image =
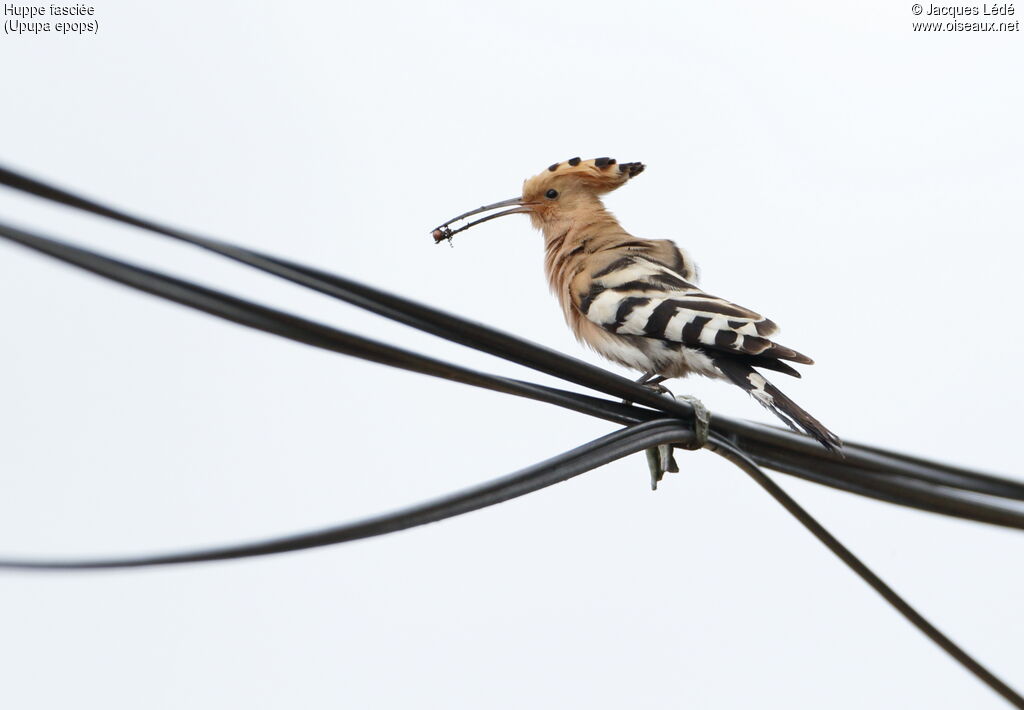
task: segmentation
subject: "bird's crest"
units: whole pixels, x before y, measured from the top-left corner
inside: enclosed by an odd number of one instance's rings
[[[527,180],[524,193],[532,186],[554,182],[578,181],[586,185],[595,193],[604,193],[615,189],[642,172],[646,166],[639,162],[618,163],[614,158],[602,157],[585,160],[575,157],[564,162],[554,163],[537,175]]]

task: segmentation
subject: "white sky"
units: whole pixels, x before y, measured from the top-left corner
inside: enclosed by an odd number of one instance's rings
[[[452,3],[97,2],[98,36],[0,37],[2,162],[144,214],[370,282],[596,362],[573,341],[542,278],[540,238],[522,217],[496,221],[436,248],[427,232],[445,217],[516,194],[524,177],[574,155],[646,161],[647,172],[608,200],[624,225],[639,237],[672,237],[696,256],[708,289],[779,321],[785,342],[818,360],[801,381],[775,381],[843,438],[1018,475],[1022,340],[1017,333],[1024,177],[1024,35],[914,34],[909,3]],[[0,575],[0,706],[23,708],[246,708],[1003,707],[1002,702],[910,627],[740,472],[704,453],[679,455],[684,471],[650,493],[642,455],[511,503],[426,528],[340,547],[241,562],[113,573]],[[552,408],[332,355],[231,325],[99,280],[13,246],[0,243],[0,555],[104,555],[209,545],[308,529],[398,507],[508,472],[610,432],[612,425]],[[777,476],[786,489],[928,617],[1017,688],[1024,687],[1021,534],[902,509]],[[155,237],[0,190],[0,217],[379,338],[502,374],[551,381]],[[675,382],[722,414],[772,421],[750,398],[723,383]]]

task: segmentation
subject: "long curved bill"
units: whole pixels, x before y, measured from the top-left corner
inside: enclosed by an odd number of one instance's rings
[[[515,197],[506,200],[483,206],[459,215],[447,221],[431,232],[436,244],[451,238],[456,234],[476,225],[503,216],[530,212],[529,203],[524,202],[521,197]],[[449,225],[475,215],[504,207],[512,207],[512,208],[475,220],[463,226],[453,230]]]

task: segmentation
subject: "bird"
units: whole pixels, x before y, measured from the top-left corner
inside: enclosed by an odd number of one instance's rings
[[[577,339],[607,359],[643,374],[636,382],[663,390],[662,381],[697,374],[730,382],[745,391],[795,431],[809,435],[830,451],[841,450],[842,440],[765,378],[758,370],[768,370],[797,377],[801,374],[788,363],[812,365],[812,358],[772,340],[779,326],[754,311],[713,295],[700,288],[698,268],[688,252],[669,239],[643,239],[631,235],[604,205],[601,198],[644,172],[645,164],[602,157],[586,160],[576,157],[554,164],[524,181],[521,195],[465,212],[432,230],[436,244],[481,223],[511,214],[526,214],[544,236],[544,267],[549,285],[560,304],[565,319]],[[485,212],[492,213],[454,229],[449,225]],[[661,466],[663,470],[674,470],[674,461]]]

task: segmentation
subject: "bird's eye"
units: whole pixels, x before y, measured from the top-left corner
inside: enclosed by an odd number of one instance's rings
[[[558,196],[558,191],[554,189],[549,189],[545,194],[546,198],[551,199],[556,199]]]

